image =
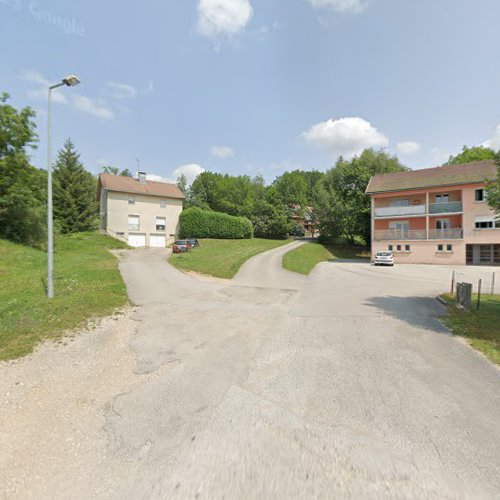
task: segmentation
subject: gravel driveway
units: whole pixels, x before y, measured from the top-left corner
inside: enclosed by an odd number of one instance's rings
[[[163,250],[142,250],[122,253],[121,268],[134,307],[104,322],[99,328],[56,345],[45,344],[33,355],[18,362],[0,364],[0,498],[226,498],[230,499],[253,498],[499,498],[500,482],[500,371],[443,328],[438,318],[444,311],[433,297],[448,288],[451,269],[443,266],[403,266],[376,268],[364,263],[323,263],[307,278],[280,269],[281,256],[291,249],[291,245],[259,255],[247,263],[233,281],[201,279],[181,273],[167,264]],[[471,279],[491,272],[484,268],[460,268]]]

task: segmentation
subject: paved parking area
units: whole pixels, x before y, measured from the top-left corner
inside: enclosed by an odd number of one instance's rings
[[[444,311],[434,296],[449,288],[452,268],[429,266],[373,267],[366,263],[323,263],[307,278],[283,271],[279,262],[289,246],[257,256],[246,264],[233,281],[202,280],[181,273],[166,264],[163,252],[151,250],[124,253],[121,266],[135,310],[89,337],[82,335],[69,346],[45,350],[14,366],[0,366],[0,389],[9,388],[10,398],[0,409],[0,447],[5,451],[0,459],[0,481],[7,498],[67,498],[70,491],[72,498],[379,498],[498,498],[500,483],[500,371],[444,329],[438,318]],[[486,279],[495,269],[457,268],[466,280]],[[37,419],[36,408],[47,414],[62,415],[60,420]],[[52,367],[56,376],[33,368],[43,362]]]

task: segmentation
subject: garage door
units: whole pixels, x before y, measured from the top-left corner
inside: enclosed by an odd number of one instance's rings
[[[129,234],[128,241],[129,246],[134,247],[145,247],[146,243],[146,241],[145,234]]]
[[[165,248],[166,244],[166,239],[165,235],[154,234],[150,234],[150,247],[157,248]]]

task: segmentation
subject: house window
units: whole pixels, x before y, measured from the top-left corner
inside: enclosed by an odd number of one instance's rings
[[[156,231],[165,231],[166,227],[166,221],[165,217],[156,217]]]
[[[439,244],[437,247],[438,252],[443,252],[444,250],[444,246],[443,244]]]
[[[482,188],[475,190],[475,201],[477,202],[481,202],[485,201],[485,190]]]
[[[138,216],[132,215],[128,217],[128,227],[129,231],[139,231],[140,229],[140,217]]]
[[[160,208],[166,208],[166,200],[164,199],[160,199]]]
[[[452,252],[453,250],[453,245],[451,244],[447,244],[446,247],[447,252]]]
[[[128,204],[131,205],[135,205],[135,197],[133,196],[129,196],[128,199]]]
[[[392,253],[393,249],[393,245],[388,245],[388,251],[391,251]]]
[[[411,246],[409,245],[405,245],[405,250],[406,252],[410,252],[411,250]]]
[[[397,251],[400,252],[402,248],[401,245],[397,245]]]

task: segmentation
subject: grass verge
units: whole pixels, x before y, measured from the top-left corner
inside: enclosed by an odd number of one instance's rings
[[[200,240],[200,247],[188,253],[173,255],[169,258],[169,262],[178,269],[185,271],[191,271],[216,277],[221,278],[229,279],[233,278],[243,264],[250,258],[258,254],[289,243],[289,240],[270,240],[253,238],[255,239],[235,240],[212,240],[210,239]]]
[[[36,344],[45,339],[58,339],[67,330],[81,326],[89,318],[107,315],[127,302],[126,289],[119,272],[117,260],[107,249],[124,248],[126,245],[109,237],[93,233],[82,233],[56,237],[54,274],[55,298],[49,301],[45,296],[46,274],[46,252],[2,240],[0,242],[0,360],[18,358],[31,352]]]
[[[465,338],[471,346],[482,353],[495,363],[500,365],[500,296],[484,295],[481,296],[481,307],[479,311],[475,307],[477,296],[473,297],[473,309],[470,311],[464,311],[457,309],[454,303],[455,299],[454,295],[450,294],[446,294],[442,295],[448,304],[448,316],[443,318],[444,323],[450,328],[453,333]]]
[[[284,255],[283,260],[283,268],[290,271],[306,275],[310,274],[317,264],[327,261],[341,259],[353,259],[368,258],[369,254],[365,249],[339,245],[326,245],[316,242],[311,242],[293,250]]]

